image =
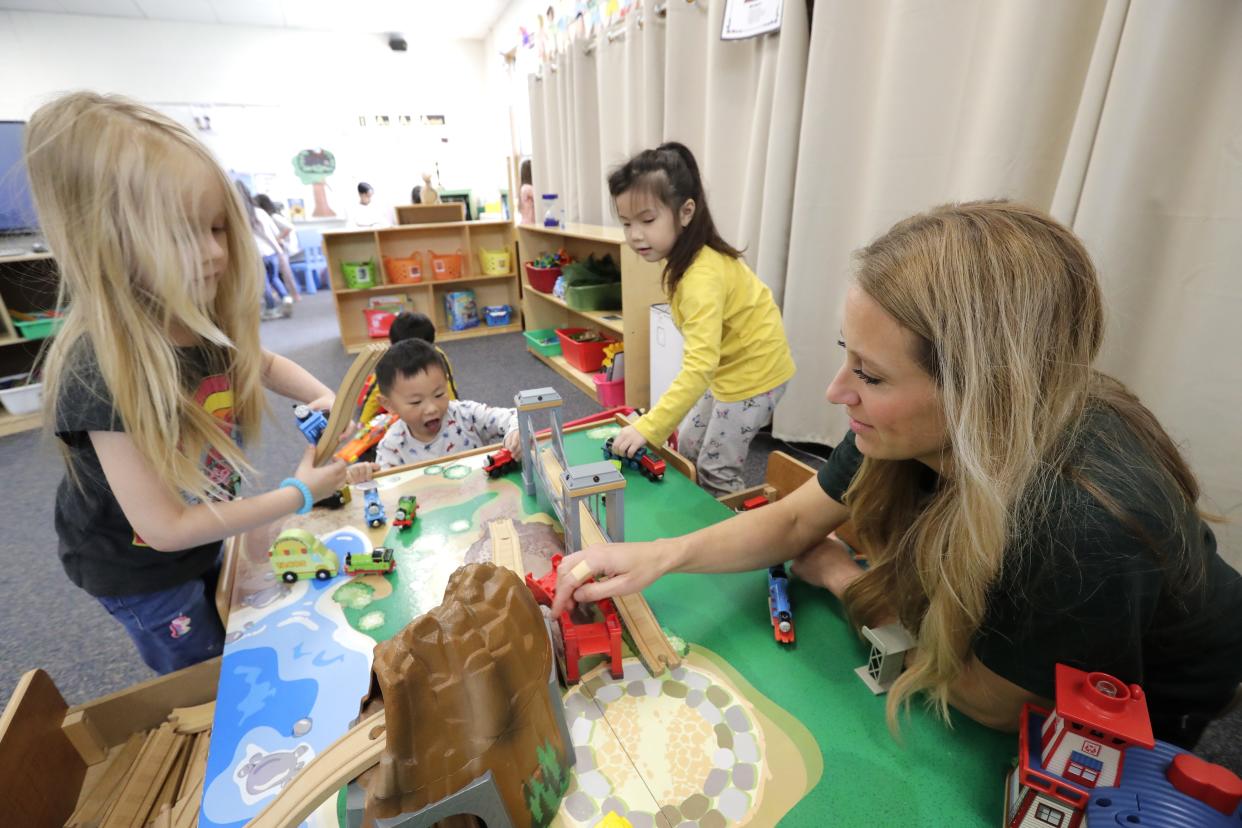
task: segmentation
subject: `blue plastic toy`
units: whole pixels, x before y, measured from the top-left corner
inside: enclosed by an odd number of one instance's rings
[[[298,428],[312,445],[317,444],[328,424],[327,418],[320,412],[314,410],[303,404],[294,405],[294,415],[296,419]]]
[[[386,524],[386,513],[376,488],[366,489],[364,495],[364,516],[368,525],[372,528],[377,528]]]

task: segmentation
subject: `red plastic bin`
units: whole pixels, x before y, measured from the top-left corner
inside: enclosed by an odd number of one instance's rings
[[[571,335],[591,331],[584,328],[569,328],[567,329],[556,329],[556,334],[561,343],[563,356],[570,365],[585,373],[594,373],[601,367],[604,357],[604,348],[616,341],[605,337],[599,342],[578,342],[571,338]]]
[[[606,379],[606,374],[601,372],[593,375],[593,380],[596,388],[599,405],[610,407],[623,406],[625,402],[625,378],[610,381]]]
[[[562,274],[562,268],[558,266],[547,268],[536,267],[528,261],[525,266],[529,283],[533,289],[546,294],[552,294],[557,278]]]
[[[368,337],[378,339],[387,338],[391,327],[396,318],[396,314],[391,311],[379,309],[364,309]]]

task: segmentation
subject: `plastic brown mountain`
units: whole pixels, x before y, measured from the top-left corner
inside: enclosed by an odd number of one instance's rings
[[[397,636],[376,646],[373,669],[384,700],[387,723],[387,746],[378,766],[367,774],[368,817],[388,818],[420,809],[455,792],[490,770],[514,825],[546,825],[554,815],[568,783],[566,748],[547,690],[552,657],[542,614],[526,587],[511,571],[488,564],[471,564],[456,571],[449,579],[442,605],[411,623]]]

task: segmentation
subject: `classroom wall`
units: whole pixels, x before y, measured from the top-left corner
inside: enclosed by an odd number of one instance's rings
[[[487,112],[482,40],[444,40],[408,33],[409,52],[391,52],[383,35],[318,32],[276,28],[0,11],[0,119],[26,119],[38,105],[62,91],[81,88],[122,93],[162,108],[180,118],[211,107],[214,133],[202,135],[230,168],[249,173],[291,174],[290,158],[300,149],[327,145],[337,156],[338,171],[330,180],[338,196],[351,193],[356,179],[370,180],[382,202],[405,204],[422,168],[439,163],[443,187],[471,187],[479,195],[506,185],[503,147],[499,150],[492,134],[507,128],[500,116]],[[444,114],[448,121],[443,129],[395,126],[398,115]],[[393,124],[386,128],[358,126],[358,115],[391,114]]]

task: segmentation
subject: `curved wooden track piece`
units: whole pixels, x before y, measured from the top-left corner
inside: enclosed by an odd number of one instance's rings
[[[361,773],[379,762],[386,743],[385,733],[386,725],[385,713],[381,711],[360,722],[321,753],[286,784],[279,795],[249,824],[247,828],[284,828],[301,824],[327,798]]]
[[[326,462],[339,447],[340,437],[351,421],[356,407],[356,398],[367,378],[374,370],[375,365],[387,349],[387,345],[377,343],[366,346],[359,354],[345,375],[338,389],[333,407],[328,420],[328,424],[316,447],[315,460],[316,466]]]

